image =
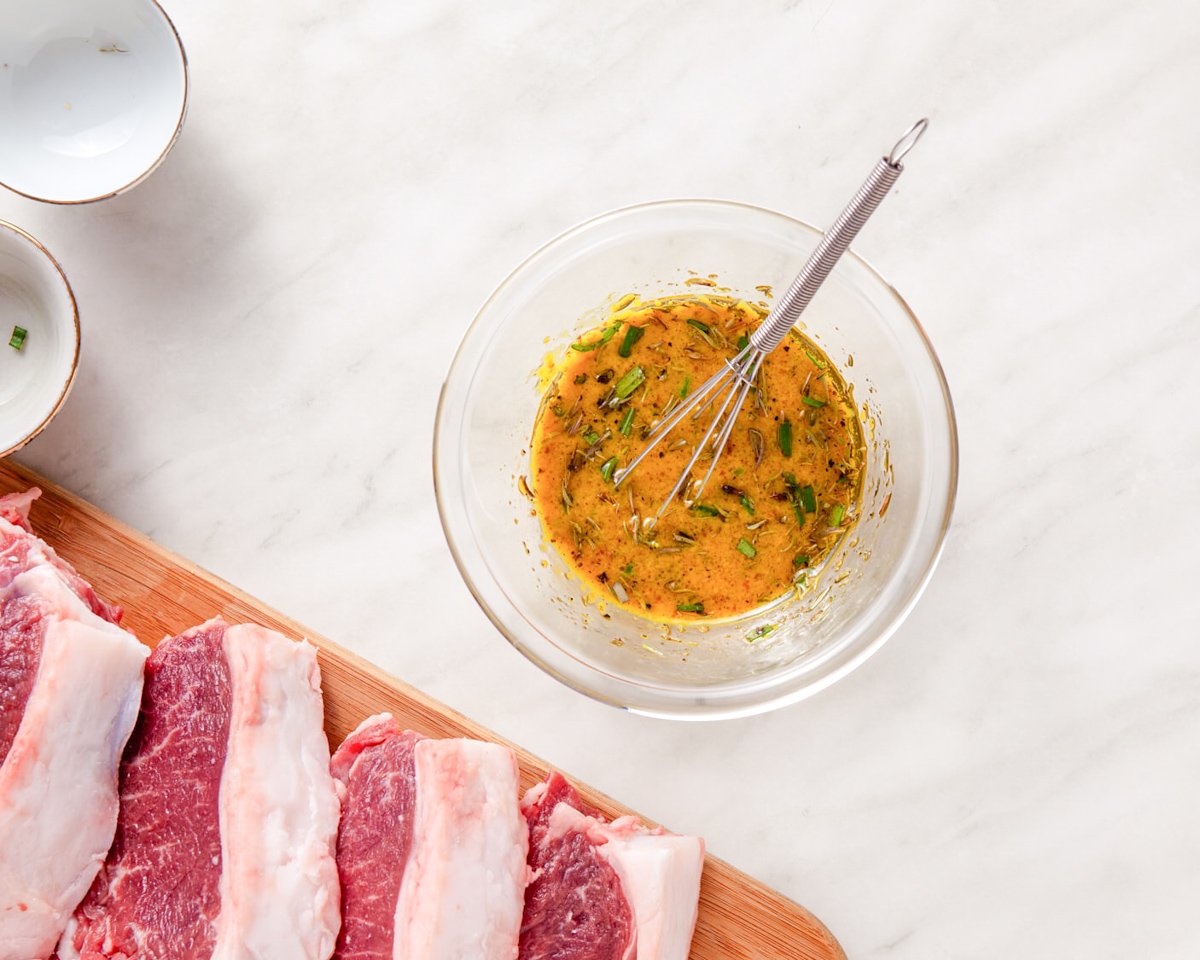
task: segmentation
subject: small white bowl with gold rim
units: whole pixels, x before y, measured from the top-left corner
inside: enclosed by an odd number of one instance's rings
[[[80,347],[79,315],[73,292],[59,263],[34,237],[10,223],[0,220],[0,403],[0,457],[16,451],[43,430],[65,402],[76,373]]]
[[[155,0],[4,0],[0,9],[0,184],[31,199],[64,204],[82,203],[114,196],[141,182],[166,156],[182,129],[187,99],[187,59],[173,24]]]

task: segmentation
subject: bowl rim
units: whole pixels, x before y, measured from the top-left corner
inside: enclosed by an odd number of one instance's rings
[[[142,183],[159,168],[173,148],[181,135],[188,109],[190,90],[190,74],[187,54],[178,30],[159,0],[142,0],[156,9],[170,30],[178,50],[183,77],[183,88],[179,106],[179,113],[172,133],[160,153],[147,168],[127,183],[97,196],[74,199],[65,199],[41,196],[24,191],[0,179],[0,186],[20,196],[39,202],[62,206],[74,206],[97,202],[126,193]]]
[[[4,450],[0,450],[0,458],[4,458],[21,449],[40,434],[57,414],[64,404],[74,384],[78,369],[81,347],[81,328],[78,304],[72,287],[61,264],[39,240],[25,230],[6,220],[0,219],[0,230],[8,230],[34,247],[41,252],[57,272],[66,291],[71,308],[71,319],[74,332],[74,341],[70,370],[54,406],[33,430]]]
[[[440,467],[439,448],[446,441],[447,389],[474,334],[480,330],[483,317],[498,297],[527,266],[564,240],[610,218],[666,207],[686,205],[725,207],[781,218],[820,237],[825,232],[808,222],[765,206],[735,200],[707,197],[676,197],[641,202],[607,210],[570,226],[536,248],[505,275],[480,306],[459,340],[439,392],[433,435],[433,481],[440,522],[449,549],[462,580],[482,611],[508,643],[538,668],[567,687],[594,700],[641,715],[667,719],[699,721],[739,718],[765,713],[807,699],[857,669],[891,638],[910,614],[927,587],[943,553],[957,501],[960,448],[956,414],[945,371],[928,334],[906,299],[868,260],[851,248],[845,252],[892,296],[910,323],[925,351],[938,384],[946,415],[948,464],[945,505],[937,527],[936,540],[918,580],[898,604],[893,615],[882,624],[875,637],[829,671],[795,688],[783,688],[755,701],[700,705],[680,698],[668,705],[653,707],[630,703],[588,687],[562,671],[509,631],[501,616],[488,605],[472,578],[448,518]],[[662,689],[615,677],[621,685],[654,691]],[[560,648],[561,653],[595,673],[603,672]],[[521,610],[516,613],[528,622]]]

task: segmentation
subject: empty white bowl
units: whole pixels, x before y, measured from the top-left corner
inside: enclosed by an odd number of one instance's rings
[[[158,166],[177,138],[183,122],[187,97],[186,56],[173,24],[155,0],[4,0],[0,5],[0,179],[0,184],[33,199],[57,203],[82,203],[111,197],[137,184]]]
[[[79,356],[80,334],[78,312],[73,292],[58,262],[34,237],[10,223],[0,220],[0,457],[18,449],[42,431],[64,403],[74,379]],[[10,345],[15,327],[26,332],[19,349]]]

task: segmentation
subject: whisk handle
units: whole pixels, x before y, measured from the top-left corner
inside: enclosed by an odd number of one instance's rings
[[[903,171],[902,159],[921,136],[928,124],[927,119],[921,119],[906,132],[888,155],[880,159],[856,194],[821,240],[801,271],[764,322],[750,337],[750,346],[769,353],[780,344],[868,219],[888,193]]]

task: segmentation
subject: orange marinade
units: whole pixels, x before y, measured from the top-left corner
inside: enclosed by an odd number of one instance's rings
[[[765,314],[757,305],[716,296],[696,296],[620,304],[610,319],[572,344],[543,401],[532,440],[532,491],[546,537],[579,577],[601,597],[655,618],[670,620],[725,617],[749,611],[797,589],[854,522],[860,502],[865,449],[853,399],[833,362],[797,330],[767,357],[711,479],[695,501],[678,496],[660,520],[649,523],[690,458],[711,419],[712,409],[695,421],[687,417],[618,488],[613,475],[642,449],[651,428],[738,351]],[[707,450],[698,462],[693,479],[700,480],[712,460]]]

